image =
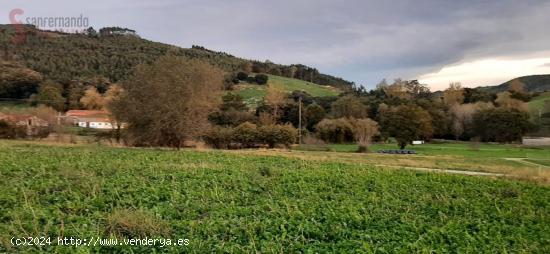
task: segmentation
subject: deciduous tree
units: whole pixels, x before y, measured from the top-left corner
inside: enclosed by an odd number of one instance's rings
[[[131,78],[122,84],[123,92],[121,97],[112,103],[113,114],[119,122],[127,123],[127,131],[130,144],[142,146],[166,146],[179,148],[188,140],[198,137],[209,128],[208,115],[216,109],[219,104],[219,96],[223,83],[223,75],[222,71],[204,62],[172,56],[164,56],[151,65],[142,65],[137,68]]]
[[[92,110],[99,110],[104,108],[105,104],[105,102],[103,96],[99,93],[95,87],[89,87],[84,91],[84,96],[80,99],[80,103],[82,104],[85,109]]]
[[[281,89],[273,86],[269,86],[267,90],[267,94],[265,98],[265,102],[272,110],[271,115],[274,120],[275,123],[278,118],[279,118],[281,114],[280,110],[285,101],[286,96],[285,92]]]
[[[433,129],[431,123],[431,118],[428,112],[415,105],[400,105],[390,110],[383,119],[382,128],[389,133],[388,134],[396,139],[400,148],[403,149],[414,140],[422,138],[426,139],[430,138],[433,133]]]
[[[530,117],[528,113],[514,108],[499,107],[491,109],[481,110],[476,113],[473,118],[473,123],[476,133],[478,133],[483,141],[510,142],[519,141],[525,133],[533,128],[533,124],[529,120]]]
[[[368,152],[368,147],[371,145],[372,137],[379,134],[379,127],[377,122],[369,118],[363,119],[350,119],[350,121],[354,138],[357,143],[359,147],[358,152]]]
[[[62,89],[61,85],[50,80],[47,80],[41,84],[38,93],[33,99],[39,104],[49,106],[53,108],[58,111],[63,111],[65,104],[65,99],[62,95]]]
[[[457,104],[462,104],[464,100],[464,90],[459,82],[452,82],[454,83],[450,83],[448,88],[444,91],[443,97],[443,101],[446,105],[451,106]]]
[[[347,95],[349,96],[344,96],[339,98],[339,99],[332,103],[331,108],[331,113],[332,117],[337,118],[347,117],[360,118],[364,118],[368,117],[368,107],[360,101],[358,97]]]

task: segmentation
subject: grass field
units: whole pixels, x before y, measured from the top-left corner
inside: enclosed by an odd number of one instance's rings
[[[285,153],[291,157],[306,157],[312,159],[337,159],[341,161],[348,161],[390,166],[403,166],[442,169],[499,173],[503,173],[515,177],[542,181],[550,183],[550,168],[547,161],[550,157],[550,147],[525,147],[517,145],[510,145],[488,144],[484,143],[475,145],[471,143],[429,143],[415,146],[409,145],[407,149],[415,150],[419,155],[408,155],[370,154],[357,154],[357,144],[333,144],[327,145],[331,152],[319,151],[309,151],[309,146],[297,147],[296,153]],[[397,144],[374,144],[369,149],[374,152],[380,149],[397,149]]]
[[[274,253],[395,253],[550,253],[550,186],[504,178],[467,176],[389,169],[361,162],[332,160],[319,161],[272,155],[265,156],[240,152],[114,148],[91,145],[55,145],[32,142],[0,141],[0,252],[36,252],[79,253],[96,252],[145,253],[159,252]],[[64,247],[57,246],[29,247],[13,247],[8,243],[13,236],[33,236],[114,237],[123,238],[150,237],[189,238],[190,244],[184,247],[148,247],[108,246]]]
[[[420,145],[410,145],[405,148],[407,149],[414,150],[420,155],[434,156],[443,155],[449,155],[462,156],[468,158],[531,158],[550,159],[550,147],[525,147],[518,145],[511,145],[480,143],[476,145],[472,143],[464,142],[446,142],[444,143],[428,143]],[[338,152],[353,152],[357,151],[357,144],[332,144],[329,146]],[[394,144],[375,144],[370,147],[373,152],[381,149],[398,149],[398,145]]]
[[[296,90],[304,91],[315,97],[332,96],[336,96],[341,92],[337,89],[332,87],[319,85],[306,81],[295,79],[272,75],[269,75],[268,86],[273,86],[281,89],[289,93]],[[267,93],[267,86],[265,86],[243,82],[240,84],[235,86],[236,93],[242,96],[247,104],[251,106],[257,106],[263,99]]]
[[[24,102],[3,101],[2,101],[0,99],[0,112],[5,111],[10,111],[10,112],[14,111],[25,110],[31,107],[28,103]]]
[[[268,84],[282,89],[285,91],[291,92],[297,90],[305,91],[312,96],[316,97],[331,96],[335,96],[341,93],[338,89],[328,86],[323,86],[319,85],[309,82],[301,80],[283,77],[279,76],[269,75],[269,79]]]
[[[530,101],[528,102],[528,106],[531,112],[538,114],[538,110],[542,108],[546,100],[550,100],[550,92],[546,92],[534,98]]]

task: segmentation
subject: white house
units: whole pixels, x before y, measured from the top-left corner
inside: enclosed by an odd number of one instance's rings
[[[71,110],[66,113],[66,118],[75,125],[81,127],[85,128],[102,129],[110,129],[117,128],[116,124],[109,116],[107,112],[98,110]]]
[[[113,127],[112,122],[111,124],[110,119],[106,118],[83,117],[82,117],[78,118],[78,123],[77,123],[79,127],[89,128],[98,129],[112,129]]]

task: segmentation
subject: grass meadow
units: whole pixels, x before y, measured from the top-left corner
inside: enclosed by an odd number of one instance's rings
[[[0,252],[45,253],[87,253],[91,252],[146,253],[206,253],[435,253],[550,253],[550,187],[543,183],[506,178],[471,176],[423,172],[378,166],[365,161],[344,159],[352,153],[341,153],[343,159],[328,156],[322,161],[303,151],[290,151],[295,157],[267,150],[266,154],[250,151],[173,150],[105,147],[96,145],[61,145],[16,141],[0,141]],[[98,237],[113,238],[186,238],[190,241],[188,246],[145,247],[141,246],[12,246],[9,239],[16,236],[70,236],[82,238]],[[427,146],[423,152],[438,157],[438,150],[430,151]],[[539,160],[544,154],[535,152]],[[361,157],[378,156],[370,153]]]
[[[286,92],[290,93],[295,90],[304,91],[315,97],[332,96],[336,96],[341,93],[338,89],[328,86],[324,86],[301,80],[272,75],[268,75],[269,79],[267,85],[276,87]],[[258,106],[263,100],[267,93],[267,86],[263,85],[251,84],[243,82],[235,86],[236,93],[242,96],[247,105],[254,107]]]
[[[297,157],[316,160],[335,160],[395,167],[413,167],[482,172],[505,174],[512,177],[550,183],[550,147],[527,147],[519,145],[510,145],[462,142],[445,142],[443,143],[431,143],[407,146],[407,149],[415,150],[418,155],[401,155],[379,154],[375,152],[381,149],[397,149],[397,144],[374,144],[369,148],[373,153],[367,155],[355,153],[358,147],[354,144],[333,144],[317,146],[304,145],[296,147],[292,153],[279,152],[279,154],[288,157]]]
[[[550,100],[550,92],[546,92],[534,98],[530,101],[528,102],[528,106],[532,113],[538,115],[539,110],[542,109],[545,102],[545,101]]]

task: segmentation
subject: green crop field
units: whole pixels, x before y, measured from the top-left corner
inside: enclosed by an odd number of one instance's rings
[[[333,160],[319,161],[274,155],[266,156],[241,152],[115,148],[93,145],[57,145],[34,142],[0,141],[0,252],[87,253],[91,252],[146,253],[210,253],[449,253],[550,253],[550,186],[538,183],[502,178],[454,175],[377,167],[369,163]],[[107,246],[12,246],[9,239],[22,236],[67,237],[89,238],[93,237],[189,239],[189,245],[181,247]]]
[[[302,80],[295,79],[272,75],[269,75],[268,86],[273,86],[289,93],[296,90],[304,91],[315,97],[334,96],[341,94],[339,90],[335,88],[327,86],[323,86]],[[263,99],[267,93],[267,86],[263,85],[251,84],[244,82],[235,86],[236,93],[242,96],[247,104],[254,107],[258,105]]]

